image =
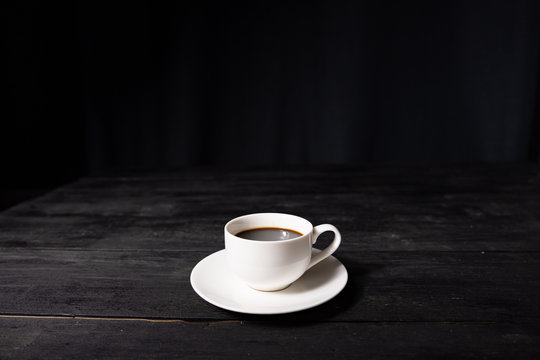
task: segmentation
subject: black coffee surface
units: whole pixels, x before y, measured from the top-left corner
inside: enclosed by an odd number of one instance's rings
[[[302,234],[296,231],[290,229],[278,228],[273,228],[268,227],[264,228],[256,228],[243,231],[235,235],[245,239],[263,241],[273,241],[291,239],[302,236]]]

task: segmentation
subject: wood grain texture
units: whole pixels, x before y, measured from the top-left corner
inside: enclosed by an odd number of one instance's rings
[[[223,246],[223,225],[233,217],[253,212],[270,211],[293,213],[305,217],[315,224],[327,222],[335,224],[343,232],[342,250],[540,250],[540,191],[540,172],[536,166],[485,166],[478,168],[416,168],[334,169],[295,171],[184,172],[180,174],[129,178],[87,178],[52,192],[36,200],[19,205],[0,215],[0,247],[90,248],[95,249],[163,249],[213,251]]]
[[[0,327],[5,330],[0,333],[0,359],[32,359],[36,358],[59,359],[117,359],[134,358],[231,359],[245,358],[268,359],[284,358],[335,359],[381,358],[386,359],[452,359],[507,359],[517,357],[521,359],[538,359],[540,354],[538,329],[530,325],[501,324],[496,327],[490,324],[444,323],[410,323],[388,324],[343,323],[251,322],[232,322],[170,323],[137,321],[67,319],[0,319]]]
[[[338,256],[349,271],[349,282],[345,290],[331,301],[315,309],[281,316],[287,318],[301,320],[316,318],[328,320],[354,321],[517,321],[540,320],[540,293],[534,289],[540,289],[540,261],[538,253],[410,252],[338,252]],[[250,319],[254,317],[220,309],[201,300],[192,289],[189,280],[191,269],[207,254],[203,252],[166,251],[101,251],[27,250],[23,252],[5,250],[0,259],[0,302],[3,314],[61,314],[179,319]]]
[[[264,358],[310,356],[314,358],[352,358],[362,354],[368,357],[397,358],[539,358],[540,285],[540,170],[535,166],[509,164],[462,167],[335,167],[275,170],[200,170],[158,175],[86,178],[0,213],[0,358],[33,358],[218,357],[229,358],[247,354]],[[343,241],[336,254],[349,271],[349,284],[336,298],[316,308],[292,314],[265,316],[244,315],[220,309],[199,298],[188,283],[192,266],[209,254],[223,248],[223,225],[233,217],[262,210],[294,213],[317,223],[332,223],[342,231]],[[323,236],[320,246],[330,241]]]

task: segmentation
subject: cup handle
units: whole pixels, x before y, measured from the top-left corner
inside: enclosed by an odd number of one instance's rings
[[[334,238],[332,242],[329,246],[319,253],[313,256],[307,268],[308,269],[331,255],[339,247],[341,240],[341,235],[337,228],[330,224],[323,224],[314,227],[312,237],[312,245],[316,243],[317,238],[323,233],[327,231],[332,231],[334,234]]]

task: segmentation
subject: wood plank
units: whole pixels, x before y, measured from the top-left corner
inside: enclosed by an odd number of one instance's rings
[[[293,358],[326,359],[330,358],[349,359],[367,358],[406,359],[428,358],[433,359],[457,358],[462,359],[538,359],[540,355],[540,339],[538,328],[527,324],[512,324],[430,323],[300,323],[263,321],[255,322],[149,322],[145,321],[69,319],[0,318],[0,358],[6,359],[65,358],[87,359],[146,358],[185,358],[225,359],[250,357],[260,359]]]
[[[52,192],[36,200],[22,204],[0,214],[0,248],[140,249],[213,251],[223,244],[223,225],[233,217],[251,212],[270,211],[293,213],[307,218],[315,224],[326,222],[336,224],[343,234],[342,250],[430,250],[513,251],[540,250],[540,172],[536,166],[513,166],[495,167],[486,166],[478,168],[388,168],[306,170],[268,171],[261,170],[222,172],[185,172],[169,175],[129,178],[87,178]]]
[[[336,255],[345,265],[349,273],[349,283],[342,293],[332,300],[316,308],[298,313],[274,317],[299,321],[310,319],[333,321],[505,321],[521,322],[540,320],[540,258],[539,253],[521,252],[387,252],[347,252],[339,250]],[[220,309],[205,302],[191,288],[189,280],[191,268],[208,253],[189,251],[87,251],[15,249],[3,251],[0,257],[0,294],[1,314],[10,314],[118,316],[172,319],[256,319],[260,317],[240,314]]]

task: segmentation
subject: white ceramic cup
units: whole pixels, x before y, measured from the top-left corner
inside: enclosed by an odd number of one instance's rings
[[[302,276],[306,270],[328,257],[339,247],[341,240],[341,234],[335,226],[328,224],[319,225],[314,227],[310,222],[298,216],[279,213],[256,213],[235,218],[227,223],[224,228],[225,236],[225,247],[229,266],[237,276],[254,289],[264,291],[277,291],[287,287]],[[241,232],[250,229],[266,227],[284,228],[294,230],[303,235],[292,239],[269,241],[248,240],[235,235]],[[320,234],[331,230],[334,234],[334,238],[329,246],[312,257],[312,247]]]

